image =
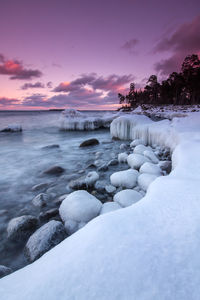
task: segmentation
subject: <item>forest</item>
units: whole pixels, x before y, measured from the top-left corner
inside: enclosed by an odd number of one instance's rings
[[[160,105],[187,105],[200,104],[200,60],[197,54],[187,55],[182,64],[180,73],[175,72],[171,73],[167,79],[159,83],[156,75],[151,75],[148,80],[146,86],[142,89],[136,90],[135,83],[130,83],[130,89],[127,95],[118,94],[119,102],[125,108],[133,109],[139,105],[145,104]]]

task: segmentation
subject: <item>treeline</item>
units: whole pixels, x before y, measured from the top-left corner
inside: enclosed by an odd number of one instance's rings
[[[162,105],[164,104],[167,105],[171,104],[176,105],[183,105],[200,104],[200,61],[197,55],[193,54],[187,56],[183,61],[180,73],[175,72],[171,73],[167,79],[159,83],[156,75],[151,75],[147,82],[147,84],[143,90],[135,90],[135,84],[131,82],[129,93],[126,95],[118,94],[120,104],[126,105],[124,106],[134,108],[139,105],[143,104]]]

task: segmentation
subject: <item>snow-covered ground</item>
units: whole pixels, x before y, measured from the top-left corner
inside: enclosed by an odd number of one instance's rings
[[[69,237],[32,264],[0,280],[0,292],[1,300],[27,299],[31,300],[80,299],[126,299],[149,300],[199,300],[200,290],[200,256],[199,252],[200,244],[200,161],[199,157],[200,149],[200,113],[194,111],[183,118],[175,118],[171,121],[167,120],[154,122],[144,116],[136,115],[120,117],[114,120],[111,125],[111,135],[123,139],[140,139],[145,144],[166,146],[171,149],[173,169],[169,176],[158,177],[149,187],[145,197],[131,206],[108,213],[103,214],[89,222],[86,226]]]

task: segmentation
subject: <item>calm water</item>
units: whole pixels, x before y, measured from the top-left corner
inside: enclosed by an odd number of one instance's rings
[[[0,133],[0,240],[0,264],[6,264],[17,269],[24,264],[20,249],[19,253],[7,243],[6,234],[6,228],[8,223],[11,218],[25,214],[30,214],[37,215],[40,213],[33,207],[31,200],[40,192],[34,192],[30,189],[35,185],[41,183],[50,183],[51,189],[48,191],[55,197],[67,193],[67,183],[73,178],[77,178],[81,176],[78,172],[85,169],[87,165],[95,161],[95,153],[100,151],[101,155],[99,159],[106,162],[115,157],[119,149],[119,142],[111,142],[109,130],[102,130],[83,132],[64,132],[59,130],[60,117],[61,112],[0,112],[0,130],[10,124],[21,124],[23,129],[23,133]],[[58,177],[44,175],[42,171],[54,165],[59,165],[66,169],[62,176]],[[100,145],[83,149],[78,147],[83,140],[93,137],[97,138],[100,142]],[[42,147],[52,144],[59,144],[60,148],[56,149],[42,149]],[[102,114],[102,112],[89,112],[92,116]],[[109,180],[109,174],[108,172],[105,179]],[[84,172],[88,173],[89,169]],[[1,211],[6,209],[6,212]]]

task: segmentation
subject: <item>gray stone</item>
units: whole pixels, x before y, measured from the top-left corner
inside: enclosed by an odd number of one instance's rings
[[[30,237],[25,247],[25,254],[29,262],[33,262],[34,261],[40,257],[45,253],[58,244],[67,237],[66,231],[63,224],[62,223],[58,221],[52,220],[45,224],[41,227],[32,235]]]
[[[19,242],[28,238],[36,229],[38,225],[38,220],[36,217],[29,215],[25,215],[23,216],[17,217],[10,220],[7,227],[7,234],[8,238],[15,241],[19,241]]]
[[[105,189],[107,193],[111,194],[115,192],[116,191],[116,187],[115,187],[112,185],[106,185]]]
[[[42,150],[46,150],[57,149],[61,147],[57,144],[52,144],[50,145],[49,145],[42,147]]]
[[[53,175],[61,175],[65,170],[65,169],[59,166],[53,166],[47,169],[43,172],[44,174]]]
[[[49,221],[51,218],[58,217],[59,212],[57,208],[53,208],[45,212],[41,212],[39,215],[40,222],[41,221]]]
[[[80,147],[84,147],[98,145],[99,143],[99,141],[97,139],[93,138],[91,139],[86,140],[80,144]]]
[[[107,165],[109,166],[113,166],[118,164],[118,160],[117,159],[113,159],[109,161]]]
[[[32,204],[37,207],[41,207],[39,208],[46,206],[47,202],[50,198],[49,195],[48,195],[44,193],[41,193],[39,194],[35,197],[34,198],[32,201]]]
[[[12,269],[7,267],[3,265],[0,265],[0,278],[2,278],[7,275],[8,275],[13,272]]]
[[[107,171],[108,169],[108,165],[106,164],[104,164],[98,168],[97,171]]]
[[[39,183],[41,184],[34,185],[31,190],[34,191],[45,191],[46,189],[49,185],[48,183]]]

